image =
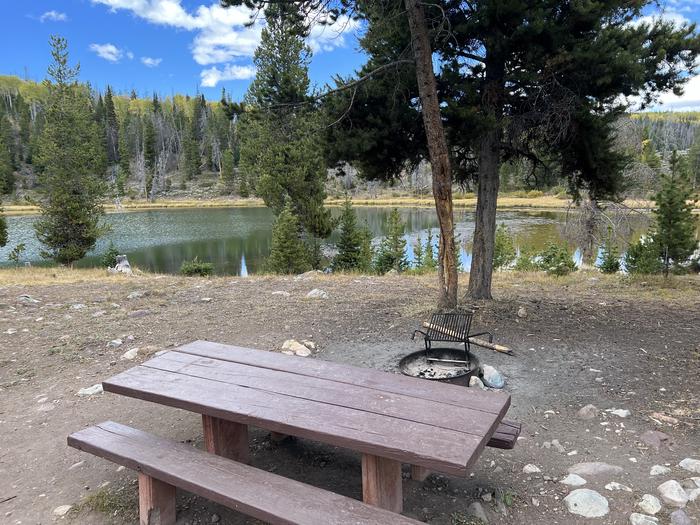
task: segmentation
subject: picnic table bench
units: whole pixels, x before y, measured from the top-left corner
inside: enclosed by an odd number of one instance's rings
[[[362,454],[363,502],[397,514],[402,511],[402,463],[412,465],[414,477],[422,478],[429,470],[464,477],[496,432],[510,404],[510,395],[430,382],[375,370],[197,340],[160,355],[103,382],[103,390],[202,414],[205,449],[215,455],[235,461],[236,469],[253,469],[245,464],[249,460],[248,426],[255,426],[279,434],[295,436],[354,450]],[[142,466],[140,470],[153,478],[197,493],[198,484],[186,479],[186,469],[180,469],[182,479],[150,464],[150,470]],[[226,504],[236,499],[236,494],[250,489],[233,489],[234,483],[225,483],[229,500],[215,499],[216,491],[204,491],[203,495]],[[93,442],[90,446],[74,438],[72,444],[108,458],[108,453]],[[158,458],[175,457],[182,447],[173,445],[162,449]],[[271,523],[314,523],[318,521],[286,521],[279,517]],[[247,499],[242,511],[256,516]],[[262,485],[270,483],[268,476],[280,477],[261,472]],[[360,502],[349,500],[361,515]],[[507,440],[507,428],[497,442]],[[287,481],[299,492],[298,482]],[[140,461],[127,465],[139,469]],[[381,523],[413,523],[388,520]],[[394,513],[399,520],[408,519]],[[336,523],[354,523],[341,520]]]

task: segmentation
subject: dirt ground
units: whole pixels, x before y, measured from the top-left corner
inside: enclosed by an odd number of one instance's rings
[[[435,276],[403,277],[315,276],[305,280],[277,277],[199,279],[164,276],[106,277],[96,271],[16,270],[0,272],[0,522],[10,524],[74,523],[79,524],[135,523],[136,519],[136,485],[134,473],[66,446],[66,435],[85,426],[110,419],[175,439],[201,444],[201,422],[195,414],[109,394],[78,397],[76,393],[161,351],[200,338],[278,352],[284,339],[311,339],[319,348],[313,357],[394,371],[399,358],[420,345],[410,340],[411,331],[430,314],[436,297]],[[466,512],[474,501],[483,506],[490,523],[519,524],[627,523],[644,493],[659,496],[657,486],[669,479],[681,481],[695,475],[677,466],[685,457],[700,458],[700,277],[674,277],[668,284],[660,280],[636,281],[589,272],[563,278],[499,273],[495,281],[496,300],[470,306],[478,307],[474,328],[494,331],[497,341],[515,348],[515,357],[478,349],[479,359],[503,372],[513,401],[508,417],[525,423],[522,435],[514,451],[487,449],[466,480],[434,475],[423,482],[404,481],[405,514],[435,525],[478,524]],[[360,457],[349,451],[299,439],[274,445],[264,431],[252,431],[253,465],[356,498],[361,498]],[[583,519],[568,512],[562,499],[573,489],[559,482],[574,463],[600,461],[624,468],[620,474],[587,478],[586,486],[607,498],[610,511],[604,518]],[[181,492],[178,501],[178,524],[257,523],[234,512]],[[657,450],[639,438],[647,430],[660,430],[671,437]],[[589,421],[576,417],[579,408],[593,403],[601,412]],[[700,520],[700,497],[684,508],[691,520]],[[315,287],[329,292],[326,299],[306,299],[306,294]],[[674,508],[665,504],[656,517],[665,524]],[[119,359],[125,351],[137,347],[141,350],[134,361]],[[651,466],[668,465],[670,473],[651,477]],[[73,505],[63,518],[53,514],[56,507]],[[626,485],[631,491],[604,488],[611,481]],[[607,409],[628,409],[629,417],[613,416]],[[542,472],[525,474],[524,465],[535,464]],[[120,347],[108,346],[113,339],[123,339]]]

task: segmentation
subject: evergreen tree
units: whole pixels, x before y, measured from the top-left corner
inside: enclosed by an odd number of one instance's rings
[[[509,267],[515,260],[517,255],[513,239],[506,225],[502,223],[497,229],[495,238],[493,266],[497,269],[501,269]]]
[[[156,134],[153,119],[149,114],[145,118],[143,137],[143,145],[145,168],[147,174],[153,174],[156,166]]]
[[[619,272],[621,268],[620,258],[619,253],[613,241],[612,234],[612,229],[608,228],[608,234],[602,248],[601,259],[598,266],[602,273],[613,274]]]
[[[226,193],[229,194],[233,193],[234,189],[234,163],[233,154],[230,149],[226,149],[222,154],[221,163],[221,171],[220,178]]]
[[[304,42],[306,31],[294,5],[282,3],[268,3],[265,8],[266,25],[262,32],[260,44],[255,53],[256,77],[250,86],[245,98],[247,108],[240,121],[241,137],[240,167],[249,186],[278,215],[289,198],[303,228],[314,237],[324,237],[330,233],[331,226],[330,213],[324,208],[326,171],[318,141],[313,133],[321,127],[318,117],[310,108],[308,95],[309,87],[308,70],[311,52]]]
[[[272,230],[271,252],[266,264],[266,269],[271,272],[281,274],[293,274],[302,273],[311,269],[307,248],[302,238],[300,224],[289,199],[278,216]]]
[[[661,160],[651,139],[649,136],[649,131],[647,127],[643,128],[642,137],[641,161],[646,164],[652,169],[657,170],[661,167]]]
[[[423,251],[423,257],[422,266],[424,270],[429,271],[434,271],[437,267],[437,261],[434,254],[434,250],[432,230],[428,229],[425,247]]]
[[[240,197],[244,198],[248,198],[250,194],[247,178],[244,172],[239,173],[239,193]]]
[[[3,212],[2,203],[0,200],[0,248],[6,246],[8,239],[8,234],[7,223],[6,218]]]
[[[375,262],[376,273],[383,274],[391,270],[402,272],[409,267],[405,252],[406,248],[406,241],[404,237],[404,232],[405,226],[399,214],[398,209],[394,208],[389,215],[387,226],[387,235],[382,241],[379,247]]]
[[[104,104],[105,118],[104,116],[108,166],[113,166],[119,163],[119,124],[116,113],[113,97],[112,88],[108,85],[104,99]]]
[[[336,245],[338,252],[334,258],[332,264],[332,269],[337,272],[348,271],[367,271],[369,265],[367,260],[371,261],[371,255],[368,259],[367,250],[367,239],[371,237],[367,229],[358,226],[356,213],[352,206],[350,198],[346,197],[339,223],[340,233],[340,237]]]
[[[693,214],[692,190],[688,181],[687,169],[684,161],[674,149],[670,162],[671,174],[662,176],[661,189],[656,196],[655,224],[653,237],[663,262],[663,273],[667,276],[672,262],[677,265],[685,262],[695,250],[698,243],[695,237],[696,225],[696,220]]]
[[[184,156],[185,180],[194,180],[201,174],[201,160],[199,147],[193,123],[187,132],[183,140]]]
[[[424,258],[422,239],[420,235],[419,235],[414,244],[413,249],[414,268],[417,270],[423,270],[422,265]]]
[[[60,264],[71,264],[84,256],[92,248],[105,229],[99,222],[104,212],[101,202],[105,192],[105,187],[99,176],[99,168],[103,164],[104,152],[101,147],[99,128],[90,111],[89,92],[76,82],[80,66],[71,67],[68,62],[68,51],[66,39],[52,35],[51,42],[53,62],[47,70],[52,80],[45,81],[48,94],[44,128],[39,141],[39,156],[43,167],[42,184],[41,218],[34,225],[38,238],[46,248],[42,253],[43,257],[53,259]]]
[[[10,141],[12,140],[11,127],[9,121],[4,115],[0,114],[0,195],[5,194],[10,194],[14,191],[15,181],[13,155]]]

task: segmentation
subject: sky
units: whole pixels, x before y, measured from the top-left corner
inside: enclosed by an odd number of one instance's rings
[[[200,92],[210,99],[219,98],[223,87],[236,99],[240,100],[255,72],[251,58],[259,41],[263,21],[247,27],[251,13],[244,8],[221,9],[217,0],[3,0],[3,16],[0,20],[0,73],[39,81],[43,79],[50,59],[48,42],[50,34],[58,34],[68,39],[71,59],[81,64],[81,79],[102,90],[109,84],[119,93],[128,93],[133,89],[142,96],[150,96],[154,91],[165,97],[174,93],[193,94]],[[355,21],[341,20],[336,29],[325,26],[315,26],[307,42],[314,52],[310,73],[313,84],[320,89],[336,75],[349,75],[365,61],[356,41],[361,28]],[[649,11],[648,16],[662,16],[675,21],[700,21],[700,0],[666,0],[662,7]],[[689,81],[683,97],[663,93],[658,110],[700,110],[700,76]]]

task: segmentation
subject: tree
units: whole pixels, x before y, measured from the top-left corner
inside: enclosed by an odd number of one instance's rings
[[[383,274],[391,270],[402,272],[406,270],[409,266],[406,256],[406,241],[404,237],[404,224],[399,214],[398,209],[394,208],[390,213],[387,223],[387,234],[380,244],[375,261],[375,268],[378,274]]]
[[[277,217],[272,230],[272,239],[270,255],[266,263],[266,269],[274,273],[285,274],[303,273],[311,268],[308,250],[302,238],[300,224],[289,199]]]
[[[609,227],[608,234],[602,248],[601,258],[599,263],[597,266],[601,271],[602,273],[611,274],[619,272],[621,268],[620,258],[619,253],[614,243],[612,236],[612,229]]]
[[[104,152],[100,138],[100,130],[91,113],[89,92],[76,82],[80,66],[71,67],[68,62],[68,43],[63,37],[51,36],[51,42],[53,63],[47,68],[50,79],[44,82],[49,95],[45,112],[45,125],[39,141],[39,158],[44,170],[41,176],[42,184],[41,218],[34,225],[39,240],[47,248],[41,252],[43,257],[52,259],[61,264],[71,264],[84,256],[92,248],[105,229],[99,222],[103,214],[102,200],[106,191],[99,170],[103,164]]]
[[[104,107],[105,115],[104,119],[107,151],[107,163],[110,167],[119,163],[119,123],[117,117],[114,103],[112,89],[108,85],[104,99]]]
[[[653,237],[663,262],[663,273],[667,276],[672,262],[677,265],[685,262],[696,249],[698,242],[695,236],[697,226],[693,211],[692,190],[688,180],[687,168],[684,159],[680,158],[674,149],[670,161],[670,174],[662,176],[661,189],[655,197],[656,207],[654,211],[655,223]]]
[[[15,181],[13,156],[10,142],[12,138],[10,124],[8,119],[4,115],[0,114],[0,195],[5,194],[11,194],[14,190]]]
[[[233,193],[234,189],[234,159],[233,154],[230,149],[226,149],[222,154],[221,163],[221,171],[220,178],[226,193],[229,194]]]
[[[2,203],[0,200],[0,247],[4,247],[8,241],[8,236],[7,221],[2,208]]]
[[[339,272],[346,271],[367,271],[371,265],[371,255],[368,256],[368,251],[366,245],[371,236],[366,228],[359,227],[357,223],[357,217],[350,198],[346,197],[339,223],[340,235],[338,242],[335,244],[338,251],[332,262],[332,269]]]
[[[271,3],[265,7],[266,25],[262,31],[260,44],[254,55],[256,75],[245,97],[246,111],[241,118],[240,170],[247,183],[275,214],[279,214],[289,198],[302,226],[308,233],[316,237],[325,237],[331,230],[330,214],[324,207],[326,170],[315,133],[321,126],[317,115],[309,105],[309,85],[308,70],[311,52],[304,40],[306,31],[293,5]]]
[[[495,239],[493,266],[497,269],[501,269],[508,268],[515,260],[517,255],[513,239],[506,225],[502,223],[497,229]]]

